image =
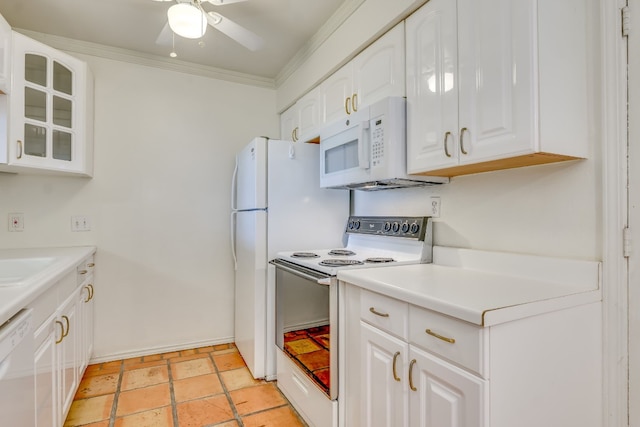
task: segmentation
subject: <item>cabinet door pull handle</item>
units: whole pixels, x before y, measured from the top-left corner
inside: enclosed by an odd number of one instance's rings
[[[60,325],[61,331],[60,339],[56,339],[56,344],[58,344],[62,342],[65,336],[64,333],[64,327],[62,322],[58,320],[56,320],[56,324]]]
[[[449,136],[453,135],[450,133],[452,132],[447,131],[444,136],[444,140],[443,142],[445,154],[448,158],[452,157],[448,149],[448,145],[447,144]]]
[[[84,290],[85,288],[87,292],[87,296],[84,302],[87,303],[91,300],[91,292],[89,287],[85,285]]]
[[[358,111],[357,107],[358,103],[357,98],[357,93],[356,93],[352,95],[351,100],[352,110],[353,112],[357,112]]]
[[[299,127],[295,127],[292,133],[293,141],[293,142],[297,142],[298,140],[298,131]]]
[[[345,110],[347,115],[349,115],[351,114],[350,105],[351,101],[351,97],[347,97],[345,100]]]
[[[417,389],[414,385],[412,377],[413,369],[414,365],[417,363],[416,359],[413,359],[410,363],[408,376],[410,389],[413,391],[417,391]]]
[[[62,338],[64,338],[69,335],[70,323],[69,318],[65,315],[64,315],[61,317],[65,320],[66,324],[66,332],[63,332],[63,334]]]
[[[377,311],[374,307],[370,307],[369,311],[374,314],[381,317],[385,317],[388,318],[389,316],[389,314],[387,313],[382,313]]]
[[[90,300],[93,299],[94,295],[94,288],[92,284],[88,284],[88,285],[90,292],[90,298],[89,298]]]
[[[392,369],[393,373],[393,377],[395,381],[400,382],[401,380],[401,378],[397,376],[396,365],[397,359],[400,355],[401,354],[400,352],[396,352],[394,355],[393,360],[393,364]]]
[[[461,127],[459,140],[460,148],[461,152],[465,155],[468,155],[468,151],[466,151],[464,147],[464,143],[463,136],[465,132],[468,132],[468,128],[464,127],[462,129]]]
[[[425,332],[430,335],[434,337],[449,343],[453,344],[455,343],[455,339],[453,338],[446,337],[436,333],[429,329],[426,329]]]
[[[23,144],[21,140],[17,140],[17,144],[19,149],[19,154],[17,155],[17,159],[21,159],[23,155]]]

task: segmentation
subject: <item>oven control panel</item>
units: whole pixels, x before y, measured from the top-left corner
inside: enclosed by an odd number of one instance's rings
[[[431,220],[431,217],[387,217],[351,216],[348,221],[346,233],[355,234],[366,234],[410,238],[412,239],[423,240],[428,226]]]

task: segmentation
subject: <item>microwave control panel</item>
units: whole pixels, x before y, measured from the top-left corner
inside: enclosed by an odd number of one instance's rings
[[[383,117],[380,117],[370,121],[372,122],[370,123],[371,129],[371,156],[372,168],[380,165],[383,163],[385,151]]]

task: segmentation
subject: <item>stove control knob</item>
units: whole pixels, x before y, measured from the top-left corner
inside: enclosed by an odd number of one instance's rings
[[[384,223],[384,230],[385,232],[389,232],[391,229],[391,223],[387,221],[387,222]]]
[[[419,230],[420,227],[419,226],[417,223],[412,223],[410,227],[410,230],[412,234],[417,234]]]
[[[407,223],[403,223],[402,226],[402,231],[403,233],[407,233],[409,230],[409,224]]]
[[[353,225],[355,230],[359,229],[361,224],[359,220],[356,220]]]
[[[398,222],[394,222],[392,226],[392,228],[393,232],[397,233],[398,232],[400,228],[400,224]]]

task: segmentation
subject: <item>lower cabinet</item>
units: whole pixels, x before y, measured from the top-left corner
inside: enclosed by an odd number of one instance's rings
[[[600,427],[602,423],[601,386],[602,382],[600,325],[601,305],[597,302],[562,308],[488,326],[480,326],[346,283],[341,281],[341,320],[339,344],[342,362],[339,399],[341,426],[393,427]]]
[[[443,360],[366,323],[361,321],[361,354],[363,375],[362,380],[362,409],[363,425],[375,427],[417,426],[432,427],[482,427],[484,398],[487,382]]]
[[[35,365],[35,397],[36,427],[61,427],[63,424],[90,358],[93,346],[93,303],[94,291],[92,273],[88,276],[73,272],[62,279],[32,304],[38,318],[47,317],[34,333],[36,348],[34,355]]]

